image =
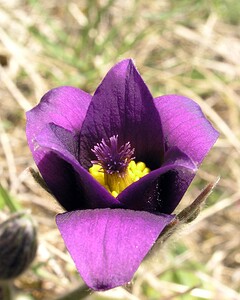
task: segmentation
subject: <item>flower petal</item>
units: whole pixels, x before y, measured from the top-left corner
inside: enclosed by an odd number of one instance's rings
[[[39,104],[31,110],[27,112],[26,117],[27,115],[26,133],[29,146],[33,154],[34,159],[37,165],[42,156],[41,156],[39,151],[37,157],[35,156],[34,145],[35,138],[48,123],[53,123],[71,131],[74,133],[79,133],[84,119],[86,114],[87,109],[91,100],[91,95],[90,95],[79,89],[73,87],[67,86],[57,88],[53,89],[46,93],[42,98]],[[45,153],[41,154],[45,156]]]
[[[120,203],[102,186],[80,165],[77,159],[78,139],[69,131],[52,123],[45,126],[36,138],[35,143],[34,156],[37,157],[38,163],[38,167],[46,183],[56,198],[66,210],[72,210],[88,208],[120,207]],[[38,159],[38,155],[39,151],[41,159]]]
[[[79,132],[87,110],[92,97],[91,95],[77,88],[68,86],[63,86],[61,87],[55,88],[46,93],[42,98],[39,104],[27,113],[27,130],[31,137],[35,135],[47,124],[52,122],[64,128],[75,132]]]
[[[61,159],[56,155],[46,148],[36,147],[36,138],[47,124],[54,123],[70,131],[75,135],[79,132],[89,104],[92,96],[76,88],[67,86],[63,86],[52,90],[45,94],[38,105],[27,113],[26,133],[29,146],[36,164],[40,170],[46,182],[52,190],[55,195],[61,194],[64,189],[63,197],[75,195],[75,190],[76,180],[72,180],[74,176],[74,173],[68,163]],[[79,145],[77,143],[77,148],[74,152],[78,152]],[[46,133],[42,139],[48,139]]]
[[[175,146],[185,153],[198,165],[200,164],[218,138],[218,133],[204,116],[200,107],[192,100],[182,96],[176,95],[166,95],[157,98],[154,100],[160,116],[162,123],[165,142],[167,149]]]
[[[165,161],[162,167],[153,171],[128,187],[118,196],[118,200],[125,206],[130,209],[164,213],[168,214],[172,213],[182,198],[194,177],[197,170],[196,166],[188,156],[175,147],[166,152]]]
[[[120,209],[98,209],[94,210],[77,211],[57,215],[56,221],[67,248],[73,259],[78,270],[86,284],[94,290],[106,290],[123,285],[130,281],[142,261],[166,225],[170,223],[174,217],[170,215],[157,215],[146,212],[142,212]]]
[[[80,161],[83,166],[88,169],[91,164],[91,160],[96,159],[91,149],[103,139],[107,141],[114,135],[118,135],[119,144],[122,145],[130,141],[132,147],[135,148],[135,155],[137,160],[144,161],[151,168],[158,168],[163,157],[163,148],[161,122],[157,111],[154,105],[152,96],[137,70],[131,60],[125,60],[115,65],[108,73],[96,91],[89,106],[80,134]]]

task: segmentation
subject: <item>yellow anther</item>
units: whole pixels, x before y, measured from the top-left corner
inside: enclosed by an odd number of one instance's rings
[[[136,162],[132,160],[129,164],[125,173],[124,174],[112,173],[114,174],[109,174],[103,170],[101,166],[97,164],[94,164],[89,170],[90,174],[102,185],[115,197],[117,197],[119,193],[120,193],[127,187],[134,182],[138,181],[141,178],[149,173],[150,173],[150,169],[146,167],[145,163],[141,162]]]
[[[138,181],[138,180],[141,178],[137,176],[134,178],[134,182]]]
[[[102,167],[96,164],[94,164],[89,170],[90,173],[100,184],[104,186],[105,185],[104,178],[104,173],[101,168]]]
[[[136,164],[134,160],[133,160],[129,163],[128,167],[129,169],[134,170],[136,169]]]
[[[138,162],[136,166],[137,168],[137,170],[142,171],[146,168],[146,167],[145,163],[141,162]]]
[[[151,170],[149,168],[145,168],[142,172],[142,177],[150,173]]]
[[[115,191],[113,191],[111,193],[113,197],[114,195],[115,199],[118,195],[119,194]]]

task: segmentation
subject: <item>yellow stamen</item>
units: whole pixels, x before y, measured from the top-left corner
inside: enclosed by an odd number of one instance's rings
[[[89,170],[90,174],[102,185],[115,197],[117,197],[119,193],[120,193],[127,187],[134,182],[138,181],[141,178],[146,175],[150,172],[150,169],[146,167],[145,163],[141,162],[136,162],[132,160],[129,164],[125,173],[121,174],[117,173],[109,174],[105,172],[104,171],[101,166],[97,164],[93,164],[93,165]]]

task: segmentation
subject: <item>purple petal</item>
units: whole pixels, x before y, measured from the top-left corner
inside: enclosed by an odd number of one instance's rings
[[[64,199],[62,204],[64,207],[68,197],[72,197],[76,195],[76,181],[74,178],[74,172],[69,164],[62,160],[55,154],[46,148],[42,148],[36,145],[36,138],[47,124],[54,123],[72,132],[74,136],[74,143],[72,151],[78,156],[78,152],[79,146],[76,142],[77,137],[75,137],[80,131],[89,104],[91,100],[91,96],[77,88],[65,86],[54,89],[45,94],[38,105],[27,113],[27,118],[26,131],[28,143],[32,153],[34,160],[46,182],[52,190],[57,199],[60,199],[61,193]],[[48,140],[46,132],[42,138]],[[79,198],[81,195],[81,191],[79,191]],[[58,135],[56,131],[54,135]]]
[[[27,113],[27,117],[26,132],[29,145],[32,152],[34,152],[34,142],[35,138],[45,126],[45,125],[49,123],[53,123],[71,131],[77,134],[80,130],[88,108],[92,96],[79,89],[73,87],[65,86],[53,89],[46,93],[42,98],[39,104]],[[34,157],[36,164],[38,164],[38,160]],[[37,159],[41,159],[40,157]]]
[[[118,200],[125,206],[130,209],[164,213],[168,214],[172,213],[182,198],[190,184],[197,170],[196,166],[188,156],[176,148],[172,148],[165,154],[165,161],[162,167],[153,171],[128,187],[118,196]]]
[[[77,147],[78,139],[69,131],[54,124],[49,124],[45,126],[35,140],[35,144],[34,155],[38,161],[38,167],[45,181],[52,192],[63,207],[67,210],[72,210],[88,208],[120,207],[120,203],[102,186],[80,165],[77,159],[78,154]],[[41,160],[38,159],[39,152],[40,154]],[[41,154],[46,153],[45,156]]]
[[[168,148],[175,146],[185,153],[198,165],[200,164],[218,138],[218,133],[204,116],[199,106],[192,100],[182,96],[176,95],[165,95],[167,96],[162,96],[155,99],[155,104],[161,118],[163,128],[163,132],[166,146]]]
[[[34,128],[33,135],[34,135],[40,131],[45,125],[51,122],[71,131],[78,132],[80,131],[82,123],[85,117],[89,104],[91,100],[92,96],[85,92],[77,88],[68,86],[63,86],[61,87],[55,88],[46,93],[42,98],[39,104],[27,113],[27,128],[29,131]]]
[[[157,111],[154,105],[153,98],[131,60],[124,60],[113,67],[108,73],[96,91],[93,97],[80,133],[80,162],[87,169],[91,164],[91,160],[97,159],[91,151],[91,149],[104,138],[106,142],[114,135],[118,135],[120,145],[130,142],[132,147],[135,148],[135,155],[138,160],[146,162],[149,167],[154,168],[159,167],[160,163],[163,158],[163,149],[161,122]]]
[[[142,261],[166,225],[170,223],[174,217],[170,215],[157,215],[146,212],[135,211],[119,209],[98,209],[94,210],[77,211],[57,215],[56,221],[67,248],[73,259],[78,270],[86,284],[93,290],[106,290],[123,285],[130,281]]]

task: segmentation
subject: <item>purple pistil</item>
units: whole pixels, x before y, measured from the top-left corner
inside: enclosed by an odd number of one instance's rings
[[[94,164],[100,164],[104,172],[111,175],[116,173],[120,175],[125,173],[126,170],[130,161],[134,159],[133,157],[135,149],[131,147],[130,141],[119,147],[118,144],[118,135],[113,135],[115,136],[110,137],[107,143],[104,139],[93,147],[92,152],[96,155],[97,159],[91,162]]]

